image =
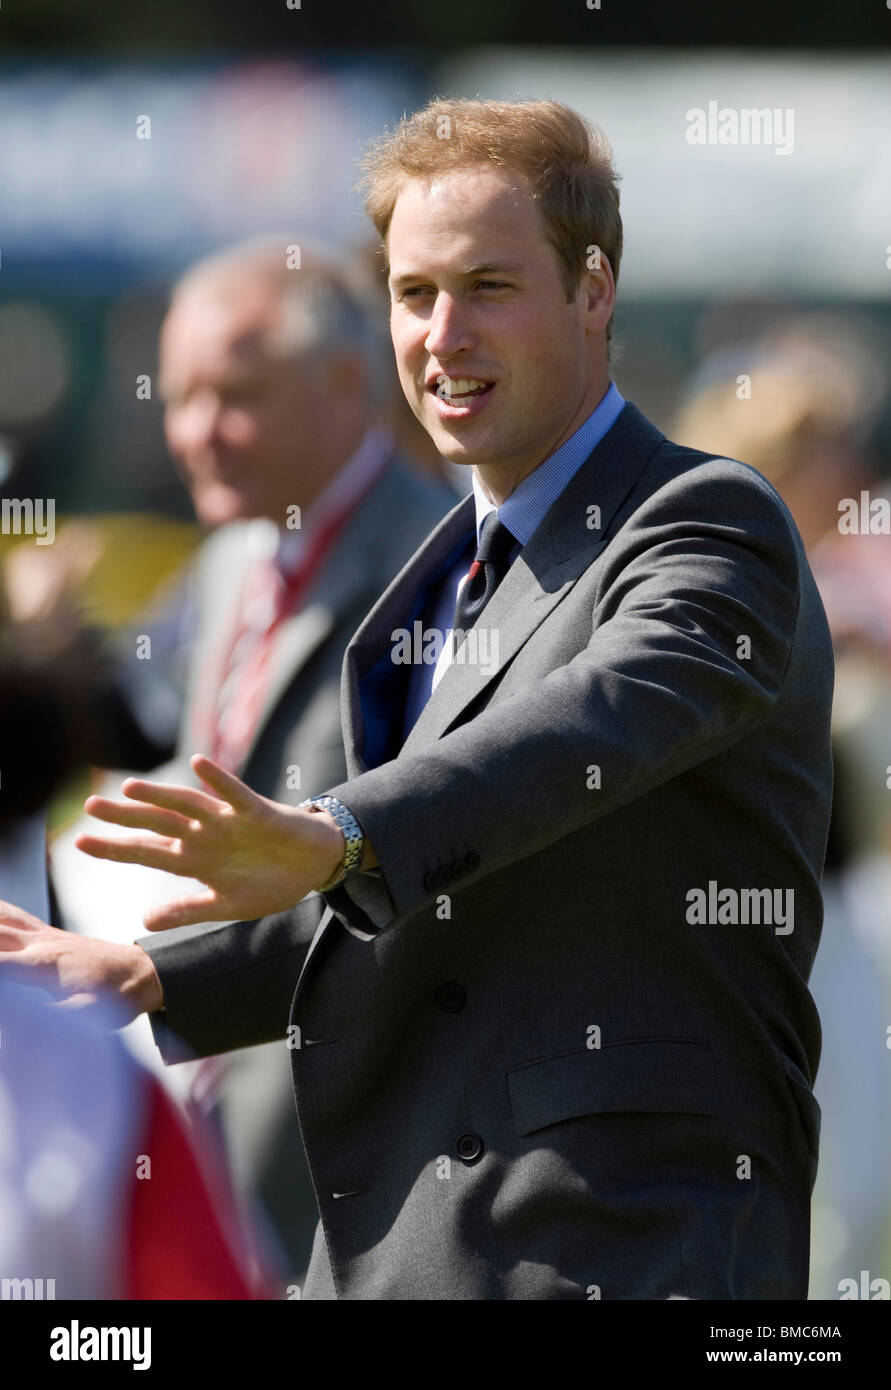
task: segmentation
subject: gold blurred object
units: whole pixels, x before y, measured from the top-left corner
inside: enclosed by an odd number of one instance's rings
[[[192,523],[145,513],[106,513],[82,515],[58,522],[53,546],[37,547],[32,536],[0,536],[0,560],[5,566],[12,552],[23,546],[33,547],[35,554],[17,555],[14,562],[25,576],[46,558],[47,568],[63,558],[68,578],[68,597],[76,602],[95,623],[112,628],[132,620],[181,569],[202,539],[200,529]]]
[[[758,339],[724,348],[710,378],[699,382],[678,411],[669,433],[680,444],[749,463],[778,485],[818,443],[855,439],[867,424],[885,382],[868,347],[817,314]],[[740,383],[749,381],[748,393]]]

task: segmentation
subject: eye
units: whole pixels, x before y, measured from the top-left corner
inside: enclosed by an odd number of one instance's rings
[[[403,291],[401,297],[404,299],[432,293],[433,292],[429,287],[423,286],[410,287]]]
[[[480,280],[475,283],[475,287],[483,288],[489,290],[498,290],[510,288],[512,287],[505,282],[499,282],[492,280]]]

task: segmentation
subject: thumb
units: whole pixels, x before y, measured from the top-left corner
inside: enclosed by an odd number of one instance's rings
[[[61,1000],[54,1001],[54,1007],[66,1010],[79,1011],[94,1006],[98,1001],[98,997],[94,994],[82,992],[70,996]]]
[[[179,899],[147,912],[142,921],[148,931],[162,931],[181,926],[197,924],[212,921],[226,921],[231,919],[231,913],[221,910],[221,899],[214,891],[204,895],[196,895]]]

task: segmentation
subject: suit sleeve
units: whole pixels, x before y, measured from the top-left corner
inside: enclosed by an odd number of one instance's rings
[[[368,940],[436,902],[429,876],[461,858],[466,872],[450,891],[461,892],[486,876],[535,853],[732,746],[769,715],[785,678],[799,605],[799,561],[793,525],[775,493],[756,471],[727,460],[712,460],[673,480],[651,495],[624,524],[605,551],[602,578],[592,603],[590,640],[569,661],[523,689],[497,699],[428,748],[404,755],[330,789],[353,813],[379,856],[379,875],[358,872],[324,897],[345,928]],[[600,789],[591,789],[587,769],[600,767]]]
[[[272,915],[256,921],[181,927],[138,939],[137,943],[150,955],[161,983],[165,1008],[149,1016],[155,1040],[165,1063],[171,1064],[196,1057],[203,1057],[286,1038],[291,1001],[302,965],[325,908],[323,899],[313,892],[287,912]]]

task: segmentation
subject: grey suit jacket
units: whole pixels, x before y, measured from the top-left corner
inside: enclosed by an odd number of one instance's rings
[[[823,920],[820,887],[831,799],[830,712],[834,666],[827,624],[798,533],[786,507],[763,477],[745,465],[672,445],[630,404],[554,504],[479,619],[500,638],[498,670],[468,663],[449,668],[402,747],[398,747],[406,671],[390,659],[393,632],[423,614],[430,586],[473,532],[473,499],[464,499],[438,526],[369,613],[347,648],[342,677],[348,780],[329,789],[350,807],[377,851],[382,869],[258,923],[173,931],[148,943],[165,991],[166,1013],[153,1021],[164,1058],[175,1061],[182,1040],[200,1055],[290,1034],[297,1107],[321,1216],[304,1297],[394,1299],[804,1299],[807,1290],[810,1194],[816,1171],[819,1111],[811,1091],[820,1052],[820,1026],[807,984]]]

